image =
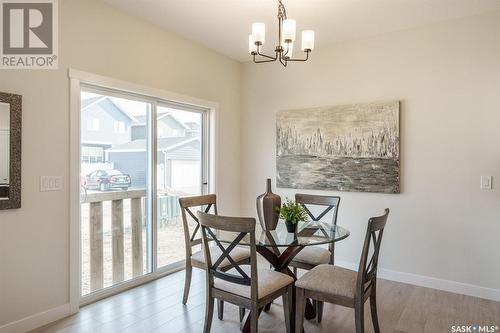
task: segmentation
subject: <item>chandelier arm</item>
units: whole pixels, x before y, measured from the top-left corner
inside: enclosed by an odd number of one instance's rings
[[[254,58],[253,62],[256,63],[263,63],[274,62],[277,60],[255,60]]]
[[[286,48],[286,52],[283,53],[284,58],[289,52],[290,44],[291,43],[286,43],[287,47]]]
[[[261,45],[259,44],[257,44],[257,50],[256,54],[260,56],[265,58],[270,59],[273,61],[277,60],[278,57],[276,52],[276,55],[274,57],[264,54],[260,52]],[[254,57],[255,59],[255,54]]]
[[[300,62],[304,62],[308,60],[309,59],[309,55],[310,51],[305,51],[306,53],[306,58],[302,59],[291,58],[287,59],[287,61]]]
[[[277,56],[273,57],[265,54],[260,54],[262,53],[258,52],[255,54],[265,58],[272,59],[273,61],[277,60]]]
[[[280,56],[279,60],[281,64],[285,67],[287,67],[287,60],[283,61],[283,60]]]
[[[273,62],[277,60],[275,59],[259,60],[256,59],[256,55],[258,54],[254,54],[253,57],[253,62],[256,63],[262,63]]]

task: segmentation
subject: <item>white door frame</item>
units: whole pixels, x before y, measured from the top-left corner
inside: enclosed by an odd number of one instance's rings
[[[153,280],[183,268],[183,262],[167,266],[157,271],[157,264],[156,255],[153,255],[153,272],[129,281],[118,284],[112,288],[96,292],[89,296],[82,303],[80,294],[81,272],[80,253],[81,249],[80,238],[80,93],[83,86],[91,86],[118,91],[142,97],[153,101],[153,114],[156,114],[156,109],[158,102],[165,101],[175,102],[202,107],[208,109],[208,115],[205,123],[205,139],[208,146],[203,148],[203,153],[209,164],[207,174],[203,176],[203,181],[208,183],[204,190],[214,193],[216,189],[216,168],[217,160],[216,144],[218,140],[217,111],[219,107],[217,103],[187,96],[155,88],[135,84],[120,80],[85,72],[69,68],[68,73],[70,81],[70,175],[69,183],[70,187],[70,282],[70,314],[78,313],[80,305],[90,303],[97,300]],[[153,246],[156,247],[155,218],[157,209],[153,209],[152,219],[153,223]],[[156,181],[152,180],[153,207],[156,207]],[[152,167],[152,174],[155,175],[156,165],[155,160]],[[156,140],[153,140],[152,149],[156,153]],[[153,125],[153,138],[156,138],[156,129]],[[154,126],[156,122],[156,117],[152,117]],[[157,154],[153,153],[155,159]]]

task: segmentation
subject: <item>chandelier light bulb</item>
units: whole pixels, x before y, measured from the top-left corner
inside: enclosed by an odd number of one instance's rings
[[[315,35],[313,30],[305,30],[303,31],[302,32],[302,40],[301,49],[304,51],[308,50],[311,51],[314,49],[314,43]]]
[[[283,40],[286,41],[295,41],[296,37],[296,21],[292,19],[285,19],[283,22]]]
[[[265,24],[260,22],[258,22],[252,24],[252,35],[254,42],[261,43],[259,44],[264,44],[265,42]]]

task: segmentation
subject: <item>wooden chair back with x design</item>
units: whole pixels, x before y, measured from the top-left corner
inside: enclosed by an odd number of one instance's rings
[[[179,198],[179,203],[181,208],[185,242],[186,259],[185,274],[185,282],[183,298],[183,304],[186,304],[188,299],[192,276],[192,268],[206,269],[206,264],[204,254],[202,250],[193,252],[193,247],[197,246],[202,244],[202,239],[199,221],[196,215],[196,210],[202,209],[207,213],[211,211],[216,215],[218,214],[215,194]],[[249,263],[250,254],[248,250],[244,249],[239,249],[235,256],[237,262]],[[223,317],[223,302],[218,302],[218,315],[221,320]],[[195,227],[192,233],[189,227],[189,217],[195,223]]]
[[[190,209],[205,206],[205,211],[208,212],[212,209],[216,215],[217,213],[216,195],[212,194],[208,195],[179,198],[179,203],[181,210],[183,224],[185,244],[186,260],[185,285],[184,288],[183,304],[186,304],[189,295],[192,273],[192,266],[202,269],[205,269],[205,263],[198,260],[192,260],[193,252],[193,247],[202,243],[201,237],[201,233],[198,233],[200,227],[198,219],[194,212]],[[196,225],[192,233],[189,227],[189,216],[194,222]]]
[[[297,306],[296,331],[301,332],[303,320],[303,316],[300,316],[300,309],[304,307],[306,297],[317,300],[353,308],[355,309],[355,317],[356,333],[364,333],[364,304],[369,298],[373,325],[375,333],[380,333],[377,313],[376,298],[376,288],[378,261],[383,233],[389,213],[389,209],[385,209],[385,214],[381,216],[369,218],[365,239],[357,272],[342,268],[330,265],[320,265],[310,271],[298,280],[296,284],[297,290]]]
[[[297,193],[295,196],[295,201],[301,204],[312,221],[318,222],[323,221],[328,214],[332,215],[329,228],[335,228],[337,224],[338,209],[340,202],[340,196],[329,196],[313,195]],[[293,259],[289,266],[294,268],[293,269],[295,276],[297,276],[297,269],[310,270],[318,265],[328,263],[334,265],[334,243],[330,243],[327,249],[317,246],[306,247]],[[323,302],[313,302],[316,309],[318,322],[321,322],[323,311]],[[314,214],[310,211],[312,207],[319,207],[324,208],[318,213]]]
[[[198,212],[202,234],[204,254],[207,259],[207,267],[206,293],[207,297],[204,329],[205,333],[210,332],[213,314],[214,299],[225,301],[250,310],[250,332],[257,333],[258,317],[261,309],[277,297],[283,296],[287,332],[290,332],[291,322],[291,296],[293,285],[293,278],[285,274],[269,270],[258,270],[257,263],[255,228],[256,223],[254,218],[229,217],[219,216]],[[250,265],[243,265],[235,260],[232,253],[244,238],[249,245],[250,253]],[[234,240],[226,246],[222,245],[217,236],[218,231],[234,233]],[[225,261],[230,262],[230,269],[221,269],[221,264]],[[209,246],[210,241],[214,242],[216,246]],[[214,252],[216,247],[220,252]],[[215,253],[220,254],[214,257]]]

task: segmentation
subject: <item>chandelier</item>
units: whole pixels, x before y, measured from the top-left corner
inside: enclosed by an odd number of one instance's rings
[[[253,62],[260,63],[273,62],[279,60],[281,64],[285,67],[287,66],[288,62],[305,61],[309,60],[309,54],[314,48],[314,30],[306,30],[302,31],[301,45],[301,49],[305,54],[305,58],[293,58],[293,45],[296,39],[296,21],[292,19],[287,18],[286,10],[281,0],[278,0],[278,15],[279,27],[278,46],[275,47],[275,55],[272,56],[262,53],[262,47],[265,42],[265,23],[252,23],[252,33],[249,37],[249,52],[253,57]]]

